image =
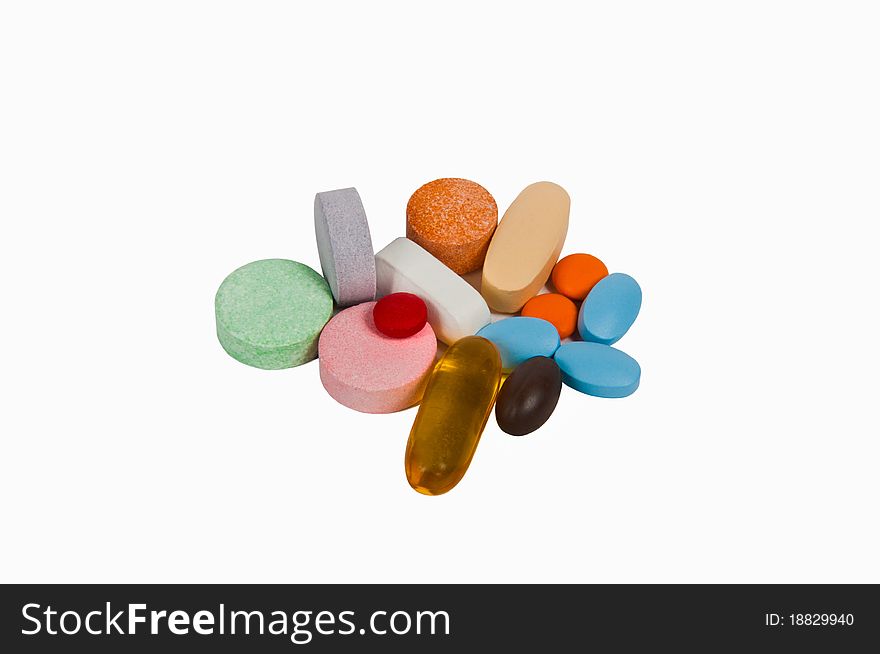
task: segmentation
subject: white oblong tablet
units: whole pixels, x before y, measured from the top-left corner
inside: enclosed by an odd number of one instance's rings
[[[342,189],[317,193],[315,198],[314,213],[316,238],[322,270],[337,304],[342,307],[357,304],[375,299],[376,285],[375,261],[368,222],[359,194],[355,188]]]
[[[375,255],[378,297],[398,292],[405,292],[417,295],[425,302],[428,312],[428,320],[439,340],[450,345],[459,339],[474,334],[490,322],[490,312],[485,300],[472,286],[424,249],[409,239],[400,236]]]

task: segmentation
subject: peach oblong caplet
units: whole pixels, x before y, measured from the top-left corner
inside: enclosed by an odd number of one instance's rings
[[[531,184],[520,193],[504,214],[489,245],[482,272],[481,293],[492,310],[501,313],[516,313],[528,300],[536,295],[547,280],[560,254],[567,234],[570,206],[569,194],[560,186],[547,181]]]

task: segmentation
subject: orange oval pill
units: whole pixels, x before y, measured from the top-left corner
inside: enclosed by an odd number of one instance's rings
[[[551,280],[556,290],[572,300],[581,301],[585,298],[596,283],[608,275],[608,269],[602,261],[589,254],[578,253],[569,255],[558,261],[551,274]]]
[[[492,236],[498,223],[497,205],[492,195],[480,185],[469,180],[457,178],[443,178],[427,183],[415,191],[409,200],[406,210],[406,236],[429,252],[457,274],[464,274],[481,268]]]
[[[559,333],[560,338],[567,338],[575,332],[578,312],[576,305],[568,298],[558,293],[548,293],[536,296],[527,301],[522,310],[522,316],[541,318],[553,324]]]

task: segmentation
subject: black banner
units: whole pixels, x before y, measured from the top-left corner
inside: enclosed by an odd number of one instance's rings
[[[0,652],[130,652],[134,651],[189,652],[341,652],[346,651],[437,652],[488,644],[492,651],[625,651],[717,651],[746,646],[751,651],[875,651],[880,644],[880,594],[876,585],[285,585],[11,585],[2,587]]]

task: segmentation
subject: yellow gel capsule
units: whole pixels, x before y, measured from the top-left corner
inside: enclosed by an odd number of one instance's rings
[[[428,383],[408,440],[405,459],[405,466],[408,482],[416,491],[428,495],[440,495],[452,489],[463,477],[471,461],[493,406],[499,388],[502,369],[499,352],[489,340],[476,336],[469,336],[455,341],[436,365]]]

